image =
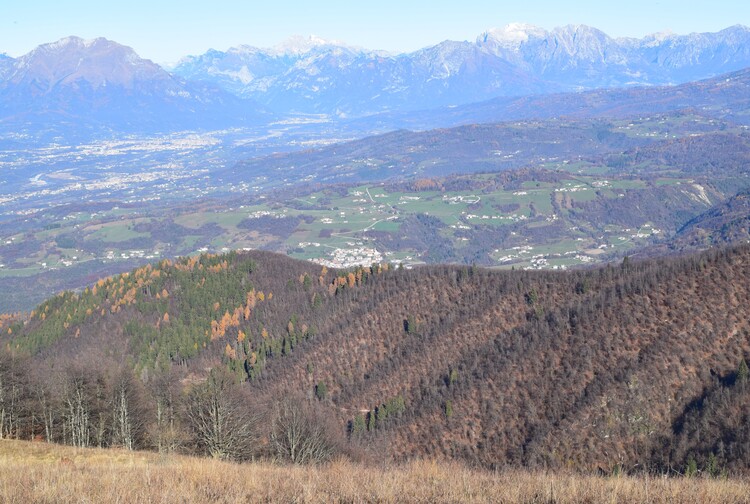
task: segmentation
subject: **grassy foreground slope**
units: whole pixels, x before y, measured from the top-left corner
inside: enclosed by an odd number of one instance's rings
[[[389,466],[367,466],[341,461],[313,467],[282,466],[265,463],[238,464],[179,456],[162,457],[151,452],[130,452],[108,449],[78,449],[56,445],[0,439],[0,501],[7,503],[49,502],[62,503],[84,502],[223,503],[246,502],[431,502],[576,503],[594,502],[685,503],[731,503],[750,502],[750,481],[743,479],[612,477],[583,476],[570,473],[527,472],[516,470],[493,472],[468,468],[460,464],[419,461]]]

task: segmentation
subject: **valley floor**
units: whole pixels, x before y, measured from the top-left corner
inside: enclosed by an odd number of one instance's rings
[[[388,466],[367,466],[345,461],[339,461],[316,467],[279,466],[269,463],[233,464],[211,460],[178,456],[161,456],[155,453],[99,449],[79,449],[42,443],[0,440],[0,503],[50,502],[153,502],[157,503],[242,502],[455,502],[555,503],[637,502],[652,503],[721,503],[750,502],[750,479],[661,478],[645,477],[603,477],[558,473],[526,472],[518,470],[491,472],[471,469],[458,464],[427,461]]]

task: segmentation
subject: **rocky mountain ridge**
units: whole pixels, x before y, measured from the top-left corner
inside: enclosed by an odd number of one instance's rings
[[[737,25],[715,33],[696,33],[687,35],[655,34],[639,39],[610,37],[598,29],[582,25],[570,25],[549,31],[529,25],[514,24],[484,32],[473,42],[446,41],[414,52],[395,55],[358,49],[313,38],[292,44],[294,52],[282,48],[263,49],[246,46],[184,58],[173,70],[175,74],[188,78],[210,81],[238,95],[250,97],[277,111],[333,114],[344,117],[359,116],[387,110],[414,110],[469,103],[500,96],[516,96],[609,87],[677,84],[750,67],[750,29]]]

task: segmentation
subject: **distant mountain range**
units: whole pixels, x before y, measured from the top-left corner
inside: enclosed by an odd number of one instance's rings
[[[278,112],[323,113],[349,117],[395,110],[415,110],[470,103],[501,96],[517,96],[610,87],[678,84],[750,67],[750,28],[735,25],[720,32],[684,35],[658,34],[639,39],[610,37],[599,30],[583,25],[567,26],[548,31],[529,25],[515,24],[485,32],[473,42],[447,41],[412,53],[393,55],[353,48],[319,39],[295,40],[273,49],[240,46],[223,52],[212,50],[202,55],[185,58],[172,71],[185,79],[209,81],[240,96],[252,98]]]
[[[659,34],[640,39],[612,38],[597,29],[581,25],[545,30],[533,26],[516,24],[484,32],[473,42],[448,41],[410,53],[396,55],[352,47],[316,38],[295,38],[271,50],[245,46],[184,58],[170,73],[129,48],[102,38],[87,41],[73,36],[40,47],[17,59],[0,54],[0,131],[33,135],[90,135],[111,132],[142,133],[232,127],[271,122],[272,116],[314,112],[345,120],[385,113],[410,114],[423,110],[467,105],[487,100],[614,87],[659,86],[698,80],[750,67],[750,28],[736,25],[716,33],[683,35]],[[535,102],[515,102],[524,117]]]

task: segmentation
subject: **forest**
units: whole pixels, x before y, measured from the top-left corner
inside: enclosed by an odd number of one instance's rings
[[[619,264],[568,272],[500,271],[471,266],[426,266],[409,269],[384,264],[338,271],[268,252],[252,251],[166,260],[98,281],[82,291],[61,293],[27,314],[4,315],[0,321],[0,434],[5,438],[44,441],[82,447],[118,447],[200,455],[232,460],[268,459],[302,464],[344,456],[355,460],[458,460],[482,468],[574,469],[585,472],[725,475],[746,472],[750,466],[748,359],[750,352],[750,322],[745,313],[750,300],[750,245],[738,245],[686,256],[644,260],[626,258]]]

